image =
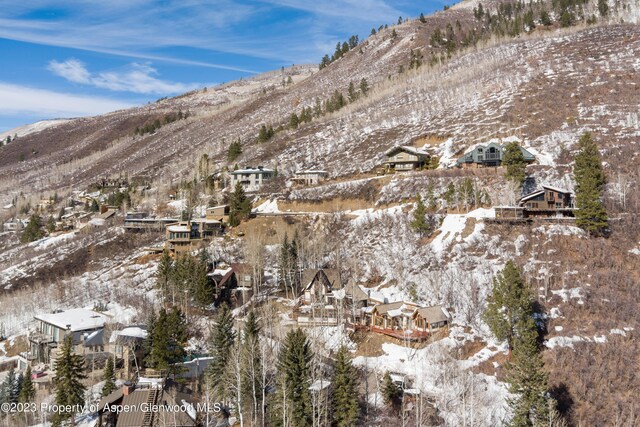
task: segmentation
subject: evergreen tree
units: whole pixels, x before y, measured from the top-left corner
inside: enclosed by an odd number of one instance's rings
[[[54,218],[52,217],[54,216],[49,216],[48,221],[47,219],[46,229],[49,233],[53,233],[55,231],[56,227],[56,223]]]
[[[322,69],[329,65],[331,62],[331,61],[328,55],[325,54],[323,57],[319,66],[319,69]]]
[[[167,319],[167,326],[169,338],[168,345],[168,354],[169,372],[175,374],[180,370],[175,366],[178,363],[183,362],[187,354],[185,348],[189,340],[189,336],[186,319],[184,313],[174,305],[168,314]]]
[[[300,122],[300,120],[298,116],[295,112],[292,112],[290,118],[289,123],[289,127],[292,129],[296,129],[298,126]]]
[[[382,393],[384,401],[388,406],[392,408],[394,412],[399,412],[401,408],[403,395],[403,390],[397,385],[393,381],[389,372],[387,371],[384,376],[383,379]]]
[[[489,298],[484,318],[496,338],[500,340],[506,340],[510,349],[514,349],[514,344],[516,337],[516,328],[523,320],[533,316],[533,297],[531,289],[522,279],[520,270],[511,259],[506,264],[503,270],[494,279],[494,284],[492,294]]]
[[[309,388],[310,382],[312,352],[306,334],[299,328],[288,332],[281,347],[278,359],[278,391],[282,393],[288,407],[288,412],[292,427],[305,427],[312,425],[312,415],[313,411],[311,395]]]
[[[219,308],[218,314],[216,315],[215,322],[210,332],[210,337],[209,348],[212,359],[207,369],[208,382],[212,388],[215,398],[225,400],[229,398],[227,386],[227,380],[229,373],[228,366],[231,362],[230,357],[236,338],[236,333],[233,328],[234,324],[233,316],[230,309],[226,304],[222,304]]]
[[[596,144],[593,140],[590,133],[583,134],[578,143],[579,151],[575,159],[574,172],[576,183],[576,225],[594,235],[601,235],[605,233],[608,227],[608,216],[602,201],[604,187],[606,180],[602,165],[601,157]]]
[[[242,153],[242,148],[239,138],[238,140],[231,143],[228,149],[227,154],[227,159],[230,163],[231,162],[235,161]]]
[[[608,16],[609,8],[607,0],[598,0],[598,11],[599,9],[600,16],[604,17]]]
[[[444,194],[443,193],[443,197],[446,203],[449,208],[453,207],[455,203],[456,190],[455,185],[453,181],[450,181]]]
[[[246,196],[244,189],[239,182],[236,185],[235,189],[230,198],[229,203],[230,212],[229,217],[229,226],[238,226],[243,219],[247,218],[251,211],[251,203]]]
[[[419,21],[422,23],[426,23],[426,19],[424,15],[424,13],[421,13],[419,17]]]
[[[25,243],[32,242],[41,238],[44,237],[44,232],[42,229],[42,221],[40,217],[36,214],[32,214],[28,223],[23,232],[21,236],[21,242]]]
[[[290,243],[289,241],[287,233],[285,233],[281,247],[278,262],[278,274],[280,281],[280,285],[286,289],[291,289],[294,294],[299,284],[298,236],[296,231],[294,238]]]
[[[97,201],[94,199],[93,198],[90,207],[90,212],[97,212],[100,210]]]
[[[152,351],[153,345],[153,332],[155,328],[157,321],[155,310],[151,307],[146,320],[146,325],[148,333],[142,344],[143,354],[143,360],[148,364],[152,360],[150,355]]]
[[[161,309],[150,333],[151,337],[150,344],[150,351],[146,361],[149,366],[155,369],[175,374],[177,371],[175,364],[183,361],[186,355],[185,346],[189,338],[185,319],[183,314],[175,305],[170,312]]]
[[[516,325],[517,336],[515,336],[512,357],[507,366],[507,379],[509,383],[509,391],[517,396],[513,399],[508,401],[514,413],[511,426],[517,427],[540,426],[549,426],[548,376],[544,369],[544,363],[538,345],[538,331],[533,316],[528,316],[520,319]]]
[[[61,410],[55,413],[52,418],[52,422],[53,426],[59,426],[63,422],[72,419],[76,411],[73,409],[84,404],[86,388],[82,382],[86,377],[84,371],[85,365],[83,356],[74,354],[73,349],[73,338],[69,334],[64,340],[57,359],[54,365],[55,373],[53,380],[53,386],[55,390],[55,404],[59,406]]]
[[[18,383],[18,379],[15,374],[15,371],[12,367],[8,372],[6,377],[0,385],[0,403],[18,403],[19,399],[19,392],[20,384]]]
[[[192,278],[191,277],[194,299],[203,309],[213,303],[214,299],[215,291],[213,282],[208,278],[208,268],[209,264],[207,254],[205,250],[201,250],[198,261],[191,270]]]
[[[540,13],[540,21],[543,26],[547,26],[551,25],[552,22],[549,14],[548,11],[544,10]]]
[[[354,84],[352,80],[349,84],[348,89],[348,94],[349,102],[354,102],[356,101],[358,97],[358,93],[357,92]]]
[[[369,88],[367,80],[364,78],[362,78],[359,85],[361,94],[366,96],[369,90]]]
[[[524,156],[518,143],[514,141],[507,144],[504,149],[502,164],[506,169],[505,178],[512,181],[520,186],[523,184],[526,178],[526,164]]]
[[[115,377],[114,364],[113,360],[110,356],[106,362],[103,374],[103,379],[105,383],[102,388],[101,394],[103,397],[108,395],[112,393],[112,392],[116,390]]]
[[[426,218],[426,208],[421,197],[418,195],[415,209],[413,215],[413,219],[411,223],[411,228],[421,236],[427,235],[432,231],[431,226]]]
[[[337,354],[333,382],[334,391],[332,395],[334,416],[334,420],[337,427],[348,427],[356,425],[359,417],[358,390],[358,386],[357,373],[351,362],[351,358],[345,346],[341,346]]]
[[[162,256],[158,265],[156,276],[156,286],[160,289],[166,301],[168,295],[170,283],[173,277],[174,273],[174,263],[168,251],[164,249]]]
[[[30,403],[34,401],[35,395],[36,393],[32,379],[32,374],[31,367],[27,365],[27,367],[18,400],[23,403]]]

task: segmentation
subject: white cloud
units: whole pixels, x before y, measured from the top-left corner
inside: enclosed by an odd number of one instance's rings
[[[72,58],[62,62],[58,62],[54,60],[51,60],[47,68],[55,74],[61,76],[70,81],[77,83],[86,84],[91,81],[90,74],[84,66],[84,64],[78,60]]]
[[[191,83],[187,84],[160,80],[153,76],[158,74],[156,69],[147,64],[133,63],[124,71],[110,71],[93,74],[88,71],[84,64],[76,59],[71,58],[63,62],[52,60],[47,67],[51,72],[72,82],[109,90],[147,94],[173,94],[186,92],[196,88],[210,85]]]
[[[86,96],[63,93],[0,82],[0,115],[24,114],[36,116],[62,118],[96,115],[126,108],[134,107],[136,105],[125,102],[111,99],[92,96]]]

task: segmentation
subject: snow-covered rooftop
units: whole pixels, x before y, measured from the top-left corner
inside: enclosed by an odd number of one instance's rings
[[[51,324],[62,329],[66,329],[69,325],[72,332],[78,331],[91,330],[102,327],[110,320],[110,316],[96,311],[81,308],[79,309],[72,309],[57,313],[36,315],[35,319]]]

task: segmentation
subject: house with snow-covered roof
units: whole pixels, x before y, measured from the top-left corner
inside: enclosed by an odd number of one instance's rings
[[[396,146],[385,152],[386,159],[384,163],[385,170],[390,171],[408,171],[422,168],[430,161],[430,154],[421,149],[410,146]]]
[[[440,306],[423,307],[410,302],[400,301],[382,304],[371,307],[365,311],[369,320],[369,327],[371,331],[394,337],[400,339],[411,341],[422,341],[428,338],[432,334],[445,327],[449,324],[449,317],[447,312]]]
[[[106,324],[112,320],[111,315],[93,310],[78,308],[64,311],[60,311],[52,313],[41,314],[34,316],[36,323],[36,329],[29,334],[30,349],[29,358],[41,362],[48,363],[51,357],[51,352],[59,346],[67,336],[72,336],[74,346],[84,343],[85,338],[97,331],[101,330]]]

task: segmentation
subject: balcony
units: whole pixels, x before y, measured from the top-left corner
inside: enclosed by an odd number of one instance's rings
[[[378,333],[402,340],[407,340],[411,342],[420,342],[424,341],[428,338],[430,334],[426,331],[414,330],[407,330],[386,328],[375,326],[369,326],[370,331]]]

